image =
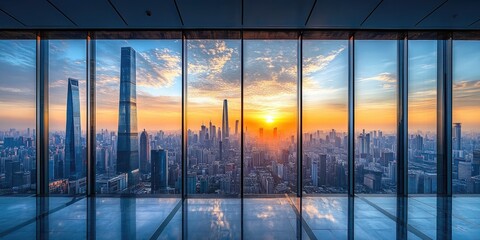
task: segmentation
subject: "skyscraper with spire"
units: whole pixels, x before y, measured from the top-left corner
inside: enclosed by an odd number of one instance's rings
[[[137,127],[137,117],[136,94],[136,53],[134,49],[130,47],[122,47],[121,51],[120,89],[118,130],[117,153],[117,173],[130,173],[139,168],[138,136]],[[133,177],[129,179],[129,185],[132,185],[132,181]]]
[[[84,176],[84,172],[82,167],[81,136],[80,108],[79,92],[78,79],[69,78],[68,81],[67,106],[66,125],[65,152],[64,172],[63,176],[66,178],[79,178]]]
[[[228,158],[229,142],[229,131],[228,112],[228,104],[227,99],[224,99],[223,104],[222,126],[222,136],[221,151],[223,152],[221,155],[221,160]]]
[[[223,103],[223,107],[222,124],[222,141],[225,142],[227,142],[224,140],[228,140],[229,136],[229,131],[228,114],[228,104],[227,99],[224,99]]]

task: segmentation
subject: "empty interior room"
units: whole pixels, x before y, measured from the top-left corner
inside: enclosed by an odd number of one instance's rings
[[[432,0],[426,1],[356,0],[175,0],[153,1],[92,0],[80,1],[41,0],[7,0],[0,3],[0,239],[382,239],[478,239],[480,235],[480,11],[480,2],[468,0]]]

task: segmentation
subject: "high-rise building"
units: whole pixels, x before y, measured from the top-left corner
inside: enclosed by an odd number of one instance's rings
[[[69,78],[68,81],[67,104],[66,127],[65,148],[64,171],[63,178],[80,178],[84,176],[84,172],[82,167],[81,134],[79,88],[77,79]]]
[[[238,134],[239,120],[236,120],[235,123],[235,136],[239,135]]]
[[[144,129],[140,136],[140,147],[139,151],[140,163],[140,171],[143,175],[144,174],[148,173],[148,164],[150,159],[149,158],[150,147],[148,134],[145,129]]]
[[[227,139],[228,142],[229,136],[229,131],[228,114],[228,104],[227,99],[224,99],[223,103],[223,107],[222,124],[222,140],[225,144]]]
[[[162,191],[166,191],[168,184],[168,166],[167,151],[162,149],[156,150],[151,150],[151,193],[158,193]]]
[[[326,172],[327,165],[326,160],[327,156],[325,154],[321,154],[320,156],[319,154],[319,166],[318,179],[319,177],[318,184],[321,185],[326,185],[326,180],[327,170]]]
[[[187,193],[190,194],[195,194],[196,192],[196,174],[194,173],[188,173],[187,178]]]
[[[117,173],[130,173],[134,170],[139,168],[138,138],[137,125],[136,87],[136,53],[134,49],[130,47],[121,47],[120,89],[118,131],[117,152]],[[134,184],[129,175],[129,186]]]
[[[452,131],[453,137],[453,150],[462,150],[461,147],[461,123],[453,123],[453,133]]]
[[[312,161],[311,168],[311,175],[312,185],[316,187],[318,186],[318,162],[314,161]]]
[[[368,134],[364,135],[365,147],[365,152],[367,155],[370,154],[370,133],[366,133]]]
[[[477,149],[473,151],[472,168],[472,176],[475,176],[480,175],[480,149]]]

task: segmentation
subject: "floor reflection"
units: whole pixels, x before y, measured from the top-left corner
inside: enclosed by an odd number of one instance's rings
[[[187,208],[187,215],[186,213],[187,222],[186,226],[188,239],[241,239],[241,199],[188,199],[186,206]]]
[[[190,239],[363,239],[391,239],[395,238],[424,239],[450,238],[455,239],[474,239],[480,237],[480,197],[467,197],[441,198],[422,196],[414,196],[402,201],[390,196],[360,196],[353,198],[338,196],[307,196],[302,199],[302,210],[300,214],[291,200],[285,197],[277,198],[213,199],[205,198],[189,199],[183,202],[178,198],[109,198],[105,197],[85,198],[52,197],[48,198],[20,197],[0,197],[0,239]],[[404,205],[406,218],[399,215],[400,204]],[[398,235],[402,230],[405,235]],[[409,224],[402,225],[403,220]]]

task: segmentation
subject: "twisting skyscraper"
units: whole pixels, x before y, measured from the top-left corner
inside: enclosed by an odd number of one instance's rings
[[[79,178],[84,176],[83,172],[82,163],[81,140],[80,104],[78,80],[69,77],[68,82],[67,104],[66,127],[65,150],[64,178]]]
[[[119,106],[118,134],[117,151],[117,173],[129,173],[139,168],[138,136],[137,127],[137,117],[136,94],[136,51],[130,47],[122,47],[121,52],[120,89]],[[129,176],[129,186],[134,183],[130,180],[134,178]]]

